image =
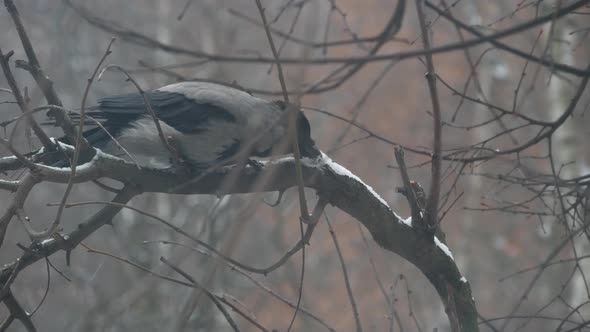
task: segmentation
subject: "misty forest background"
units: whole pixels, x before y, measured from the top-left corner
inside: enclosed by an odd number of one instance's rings
[[[585,223],[590,169],[590,136],[589,89],[585,89],[572,114],[550,137],[517,152],[472,162],[443,161],[440,215],[447,242],[462,275],[469,281],[480,317],[481,331],[553,331],[557,328],[585,330],[590,316],[590,293],[588,289],[590,243],[584,231],[564,242]],[[236,83],[265,98],[282,99],[275,66],[267,63],[218,61],[165,51],[131,34],[132,30],[164,44],[214,54],[249,57],[272,56],[255,1],[225,1],[89,0],[29,0],[16,2],[40,62],[67,108],[78,109],[88,78],[113,37],[117,37],[106,63],[124,66],[144,89],[152,89],[181,80],[196,78]],[[411,215],[406,198],[395,190],[402,185],[392,142],[423,151],[431,150],[433,130],[432,111],[423,57],[368,62],[338,86],[302,96],[301,105],[351,119],[369,132],[315,110],[304,110],[311,123],[313,137],[324,152],[372,186],[401,217]],[[504,116],[496,107],[550,123],[563,113],[579,87],[580,77],[501,50],[486,42],[475,46],[434,55],[443,125],[443,149],[462,159],[481,156],[477,143],[494,136],[484,147],[499,151],[518,147],[538,134],[539,127],[523,125],[523,118]],[[120,261],[79,248],[73,251],[69,267],[63,254],[52,255],[48,297],[32,318],[41,331],[231,331],[223,316],[200,292],[163,281]],[[276,294],[296,304],[301,281],[301,254],[296,255],[280,268],[266,276],[247,276],[187,247],[165,244],[163,240],[185,243],[181,235],[127,208],[116,217],[112,226],[103,227],[83,242],[86,246],[111,253],[167,275],[174,274],[158,260],[165,255],[202,283],[251,315],[268,330],[286,330],[295,309],[277,298]],[[133,200],[132,205],[166,220],[246,265],[267,267],[300,239],[299,208],[296,189],[289,189],[278,208],[263,203],[276,199],[276,193],[243,194],[230,196],[145,194]],[[340,210],[328,207],[326,211],[337,239],[362,327],[366,331],[415,331],[450,330],[448,318],[434,288],[412,264],[375,244],[361,224]],[[263,2],[271,27],[284,33],[273,35],[282,57],[299,59],[366,56],[376,42],[361,38],[377,36],[390,19],[397,2],[381,0],[278,0]],[[355,318],[330,228],[323,217],[307,246],[301,307],[321,320],[299,313],[294,324],[294,331],[355,331]],[[590,57],[590,8],[586,5],[556,20],[511,34],[499,40],[526,53],[578,68],[586,68]],[[454,18],[485,34],[493,34],[580,1],[457,1],[446,1]],[[33,310],[47,290],[47,267],[41,261],[21,273],[11,288],[25,309]],[[408,1],[401,30],[379,48],[378,55],[423,49],[414,1]],[[36,187],[25,208],[31,220],[41,222],[56,210],[46,204],[59,202],[65,186],[47,183]],[[475,38],[426,7],[426,18],[433,47]],[[286,81],[292,89],[319,81],[342,64],[329,63],[324,65],[285,65]],[[136,91],[120,72],[107,72],[90,88],[89,105],[102,96]],[[30,242],[20,223],[12,221],[0,253],[0,264],[10,263],[23,252],[16,245]],[[3,7],[0,11],[0,48],[15,51],[14,59],[26,59],[12,20]],[[405,150],[409,175],[427,190],[430,182],[430,156]],[[69,201],[106,201],[112,195],[91,184],[75,185]],[[13,70],[20,87],[27,86],[32,106],[45,105],[43,94],[25,70]],[[85,206],[65,210],[62,225],[66,232],[100,207]],[[20,115],[9,94],[0,92],[0,122]],[[25,131],[18,131],[15,142],[20,151],[32,151],[41,145]],[[0,190],[0,209],[5,209],[12,194]],[[237,316],[242,332],[260,329]],[[338,46],[321,45],[326,41],[352,40],[358,41]],[[578,204],[576,212],[565,215],[562,204]],[[59,127],[46,127],[50,136],[60,136]],[[0,75],[0,88],[8,88],[4,76]],[[8,331],[25,330],[15,322]],[[555,183],[562,185],[563,197],[557,194]],[[11,127],[6,124],[3,138],[9,135]],[[7,308],[0,308],[0,316],[8,316]],[[445,2],[433,1],[441,9]]]

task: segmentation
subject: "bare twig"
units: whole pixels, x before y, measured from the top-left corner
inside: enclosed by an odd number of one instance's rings
[[[46,257],[45,260],[47,281],[45,286],[45,290],[42,297],[35,308],[31,311],[30,316],[33,316],[38,310],[45,302],[48,296],[50,289],[51,282],[51,278],[50,267],[56,268],[51,264],[51,263],[48,257]],[[61,271],[57,270],[55,270],[59,273]],[[63,276],[62,272],[59,274]],[[19,269],[15,269],[16,272]]]
[[[44,147],[49,151],[50,151],[54,148],[52,142],[32,116],[28,105],[22,95],[10,68],[9,60],[13,53],[3,54],[2,50],[0,48],[0,65],[13,95],[22,113],[26,116],[28,125],[29,125]]]
[[[299,283],[297,299],[295,310],[293,314],[287,329],[287,332],[290,332],[293,326],[298,313],[300,309],[301,303],[303,296],[303,291],[305,272],[306,258],[305,245],[303,245],[301,249],[301,254],[302,252],[301,259],[302,257]],[[302,240],[304,236],[303,231],[303,223],[302,220],[299,224],[300,234]]]
[[[243,276],[270,295],[292,308],[297,308],[297,304],[290,301],[256,279],[249,273],[236,266],[224,259],[210,253],[209,251],[176,242],[164,240],[160,240],[158,241],[146,241],[145,244],[150,243],[157,243],[167,245],[171,245],[183,247],[203,255],[219,260],[233,271]],[[335,329],[333,328],[312,312],[300,306],[299,310],[308,317],[312,319],[327,329],[328,331],[335,332]]]
[[[115,206],[107,206],[97,212],[77,227],[74,231],[58,240],[53,239],[45,241],[40,244],[42,250],[28,248],[18,260],[2,267],[0,275],[0,286],[8,285],[11,277],[32,264],[53,254],[61,250],[68,252],[74,248],[84,239],[113,218],[120,209]],[[126,187],[112,200],[115,202],[123,203],[128,201],[138,193],[136,189],[131,187]],[[8,320],[3,325],[2,329],[11,324]]]
[[[42,90],[48,102],[49,103],[54,105],[63,106],[63,105],[54,88],[53,89],[53,84],[45,74],[41,67],[31,42],[21,21],[19,12],[14,4],[13,0],[4,0],[4,3],[8,12],[13,20],[29,62],[28,67],[30,71]]]
[[[29,314],[23,309],[21,304],[17,300],[14,296],[10,290],[3,296],[2,302],[6,305],[10,312],[10,315],[21,322],[25,328],[27,332],[36,332],[37,330],[31,319]]]
[[[428,85],[432,105],[433,123],[433,141],[432,164],[432,169],[430,187],[425,209],[424,216],[426,223],[433,227],[437,224],[438,210],[441,182],[442,142],[442,129],[440,103],[437,90],[436,81],[436,76],[432,56],[429,52],[425,55],[427,71],[426,78]],[[430,50],[429,32],[426,25],[423,9],[423,0],[416,0],[416,5],[417,13],[420,24],[421,32],[424,48],[427,52]]]
[[[33,188],[40,180],[35,171],[32,171],[25,176],[20,182],[18,187],[13,197],[11,202],[6,209],[6,211],[0,217],[0,247],[2,244],[9,224],[12,219],[17,213],[18,211],[23,209],[26,200],[29,194]],[[31,233],[30,236],[34,236],[36,234]]]
[[[43,237],[50,236],[58,229],[64,209],[66,203],[74,184],[72,179],[75,177],[78,163],[81,153],[85,153],[90,150],[89,144],[83,136],[86,111],[86,102],[92,83],[93,83],[98,72],[103,63],[111,53],[111,48],[116,38],[112,38],[105,52],[95,67],[91,75],[88,79],[81,103],[80,120],[79,127],[76,134],[75,147],[74,155],[70,164],[71,170],[71,175],[65,190],[57,212],[52,224],[47,230]]]
[[[100,121],[90,116],[86,115],[86,119],[87,119],[93,122],[93,124],[97,126],[108,136],[112,143],[114,143],[117,147],[119,149],[135,164],[138,169],[141,169],[141,166],[126,148],[122,145],[120,143],[103,125]]]
[[[388,307],[388,311],[391,313],[390,322],[390,331],[392,331],[394,322],[398,321],[397,322],[400,327],[401,332],[403,332],[403,328],[401,326],[401,319],[399,316],[398,312],[395,308],[395,301],[389,298],[389,296],[381,279],[379,275],[373,254],[370,247],[368,239],[365,235],[361,225],[358,225],[358,231],[361,236],[369,262],[370,263],[373,275],[380,291],[383,296],[385,303]]]
[[[288,92],[280,59],[272,38],[263,8],[260,0],[256,0],[256,4],[258,8],[265,30],[274,59],[277,66],[278,77],[286,106],[286,109],[289,113],[289,128],[291,141],[291,145],[293,148],[293,153],[295,157],[296,168],[296,175],[298,182],[298,189],[301,217],[302,220],[309,220],[309,214],[306,201],[301,166],[301,157],[299,147],[297,124],[298,112],[298,107],[295,105],[290,105]]]
[[[414,191],[412,187],[405,163],[403,149],[400,147],[395,147],[394,152],[395,158],[399,168],[402,180],[404,191],[405,196],[410,206],[412,219],[412,223],[418,223],[422,222],[423,216],[421,215],[422,211],[417,202]]]
[[[413,51],[385,54],[363,56],[343,57],[293,58],[281,58],[281,64],[303,64],[320,65],[337,64],[362,64],[379,61],[402,60],[432,54],[445,53],[479,45],[509,36],[514,35],[556,19],[563,17],[588,4],[589,0],[579,0],[567,6],[562,7],[555,11],[489,35],[460,42],[452,43],[433,48],[428,51],[422,49]],[[256,63],[262,63],[269,64],[276,63],[276,59],[272,57],[255,56],[251,57],[220,54],[212,54],[187,48],[166,44],[135,31],[117,27],[117,25],[94,15],[87,10],[74,4],[70,0],[66,0],[67,4],[90,23],[104,30],[115,34],[128,41],[146,47],[157,48],[171,53],[185,55],[217,62]],[[580,77],[588,76],[590,71],[559,63],[555,63],[548,61],[542,61],[542,65]]]
[[[361,43],[365,43],[376,42],[382,39],[383,34],[387,34],[391,36],[390,40],[400,42],[405,44],[409,44],[409,40],[402,38],[396,38],[392,36],[392,31],[388,30],[388,27],[391,27],[391,19],[384,27],[382,31],[371,37],[356,37],[352,39],[348,39],[329,41],[326,40],[329,24],[330,14],[335,11],[330,11],[326,19],[327,25],[324,34],[324,40],[320,42],[315,42],[295,37],[289,33],[286,33],[275,28],[270,27],[271,33],[286,40],[303,46],[318,49],[316,48],[321,48],[326,55],[326,49],[332,47],[351,45],[357,45]],[[244,20],[256,26],[265,27],[255,19],[239,11],[230,8],[227,12],[232,15]],[[401,26],[401,21],[395,22]]]
[[[238,326],[229,313],[221,304],[220,300],[210,291],[198,282],[187,273],[171,262],[164,257],[160,257],[160,261],[162,262],[178,273],[190,282],[194,284],[197,288],[204,292],[207,296],[215,305],[225,318],[228,323],[232,328],[235,332],[239,332],[240,330]]]
[[[53,82],[49,79],[41,67],[31,42],[27,34],[17,9],[12,0],[4,0],[4,3],[15,25],[28,60],[28,64],[25,66],[21,66],[29,71],[39,86],[49,104],[59,106],[64,106],[53,86]],[[56,122],[63,130],[66,136],[71,142],[75,142],[76,132],[74,126],[66,114],[58,109],[52,113],[56,118]]]
[[[180,21],[182,20],[192,3],[194,1],[192,0],[186,0],[186,2],[182,10],[178,16],[177,15],[177,20]]]
[[[12,192],[15,192],[18,188],[20,181],[13,181],[0,179],[0,189]]]
[[[273,56],[276,62],[279,81],[281,86],[283,97],[286,107],[285,111],[288,112],[290,145],[292,148],[295,161],[295,170],[298,187],[298,191],[300,211],[300,226],[301,240],[303,240],[304,235],[302,222],[308,223],[310,218],[306,200],[301,163],[301,155],[298,137],[298,125],[299,109],[298,105],[291,105],[289,101],[289,96],[280,59],[271,34],[262,5],[260,0],[255,0],[260,14]],[[302,258],[301,273],[297,304],[296,308],[288,327],[286,331],[290,331],[293,325],[298,312],[302,297],[303,285],[303,280],[305,272],[305,244],[301,248]]]
[[[13,315],[9,315],[2,323],[0,326],[0,332],[6,332],[13,322],[14,322],[15,318]]]
[[[151,104],[144,91],[136,80],[122,67],[118,65],[108,65],[102,70],[98,76],[99,81],[104,73],[104,72],[112,68],[117,70],[121,72],[126,76],[127,80],[131,82],[135,87],[142,97],[148,113],[152,118],[158,132],[159,137],[162,143],[168,151],[173,164],[179,170],[183,169],[181,165],[180,158],[177,150],[174,145],[174,140],[170,137],[166,137],[161,127],[159,119],[152,108]]]
[[[9,277],[7,279],[2,286],[0,290],[0,299],[4,298],[4,297],[10,290],[10,288],[18,275],[20,271],[19,268],[21,261],[20,263],[20,260],[16,262],[16,266]]]
[[[410,288],[409,283],[406,277],[402,274],[400,274],[399,279],[400,280],[405,282],[406,290],[407,301],[409,313],[410,318],[411,317],[418,332],[422,332],[421,328],[414,312],[411,299],[412,291]],[[459,331],[461,330],[455,329],[452,331]]]
[[[277,261],[268,267],[264,268],[254,268],[243,264],[225,255],[207,243],[198,239],[167,221],[155,215],[134,207],[122,203],[93,201],[69,203],[64,207],[69,208],[77,206],[94,205],[105,205],[129,209],[143,215],[154,219],[170,228],[208,250],[220,258],[246,271],[254,273],[266,275],[280,267],[292,256],[307,244],[314,230],[318,220],[321,216],[327,203],[326,199],[320,198],[314,209],[312,220],[314,222],[309,225],[302,239],[290,250]],[[47,204],[50,206],[54,206],[58,204]]]
[[[325,218],[329,229],[329,232],[331,236],[339,259],[341,267],[345,285],[348,297],[352,308],[356,329],[357,332],[361,332],[363,331],[358,310],[354,297],[350,283],[346,266],[335,232],[327,215],[327,213],[323,213]]]
[[[579,77],[586,77],[589,73],[583,74],[585,70],[573,67],[566,64],[556,62],[548,58],[540,58],[519,49],[510,46],[497,40],[502,38],[490,38],[476,29],[455,18],[444,10],[442,10],[427,0],[425,2],[426,6],[435,11],[436,13],[450,22],[454,25],[493,45],[499,49],[536,63],[556,71],[562,71],[565,73],[573,74]],[[580,6],[587,5],[588,0],[582,0],[572,4],[575,8],[568,6],[559,8],[556,12],[545,15],[528,22],[525,22],[512,28],[518,30],[518,33],[524,31],[520,28],[526,27],[528,29],[557,19],[571,13]]]
[[[212,295],[208,298],[212,299],[212,300],[226,318],[234,331],[240,331],[237,325],[226,310],[219,304],[222,302],[231,307],[236,312],[263,331],[270,332],[253,319],[231,304],[221,296],[215,295],[198,283],[189,275],[175,266],[165,259],[161,258],[161,261],[172,268],[186,279],[190,281],[188,282],[172,278],[147,268],[128,259],[103,251],[91,248],[83,244],[81,244],[89,253],[93,253],[109,257],[128,265],[150,274],[160,279],[184,286],[194,288],[203,291],[207,294]]]
[[[6,150],[10,151],[15,158],[31,170],[33,170],[37,169],[37,166],[14,148],[14,146],[12,146],[12,142],[8,141],[3,138],[0,138],[0,146],[4,147]]]

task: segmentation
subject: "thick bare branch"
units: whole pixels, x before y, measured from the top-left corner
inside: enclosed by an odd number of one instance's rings
[[[45,73],[42,68],[37,57],[31,42],[29,38],[13,0],[4,0],[4,4],[14,23],[18,33],[29,62],[25,65],[20,62],[16,65],[29,71],[39,86],[49,104],[59,106],[64,106],[53,85],[53,83]],[[66,113],[56,108],[51,114],[55,116],[57,124],[62,128],[65,134],[71,142],[75,142],[76,130]]]
[[[24,327],[27,332],[35,332],[38,330],[33,323],[29,314],[23,308],[21,304],[19,303],[10,290],[2,297],[2,302],[6,305],[10,312],[11,317],[14,317],[14,319],[18,320],[22,323]]]
[[[21,93],[18,85],[12,73],[9,62],[9,59],[12,53],[4,54],[0,48],[0,65],[2,68],[5,77],[11,89],[11,91],[22,113],[26,115],[27,122],[44,147],[48,150],[53,149],[53,144],[49,138],[34,119],[31,114],[28,103],[26,102]]]
[[[409,226],[401,220],[376,193],[356,177],[325,156],[315,164],[304,163],[302,167],[304,182],[307,187],[315,189],[323,200],[354,217],[368,229],[377,243],[386,250],[396,253],[415,265],[423,272],[438,292],[445,306],[453,306],[466,331],[473,331],[477,329],[477,316],[469,285],[462,277],[447,247],[437,239],[428,238],[421,232]],[[278,191],[297,186],[296,179],[292,176],[295,166],[292,157],[272,162],[266,163],[263,169],[247,167],[238,170],[230,166],[221,168],[201,179],[197,185],[182,187],[181,194],[222,194],[251,192],[253,187],[260,191]],[[98,153],[91,165],[81,167],[72,181],[85,181],[106,177],[135,185],[124,189],[115,198],[115,203],[124,204],[139,192],[168,192],[189,180],[186,176],[165,171],[145,168],[138,170],[136,165]],[[50,241],[43,247],[42,254],[48,255],[58,250],[71,250],[82,240],[109,220],[120,210],[123,206],[107,206],[62,241]],[[67,183],[70,178],[69,170],[60,170],[39,165],[39,176],[45,181]],[[233,172],[240,172],[232,187],[225,187],[224,192],[218,192],[219,188],[224,185],[225,177]],[[21,269],[43,257],[27,254],[22,259]],[[7,265],[0,274],[0,282],[11,274],[13,265]],[[265,176],[268,171],[275,175],[261,186],[258,179]]]

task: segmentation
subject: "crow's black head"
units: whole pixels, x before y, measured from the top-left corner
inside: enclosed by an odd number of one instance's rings
[[[297,124],[298,143],[301,156],[314,159],[321,155],[321,152],[317,148],[314,141],[311,137],[311,129],[310,124],[308,120],[302,111],[298,111]]]
[[[302,157],[310,158],[314,159],[321,155],[321,152],[317,148],[314,141],[311,137],[311,130],[310,123],[303,112],[298,109],[297,122],[296,126],[298,141],[299,149]],[[287,111],[288,104],[281,100],[273,101],[274,105],[275,103],[281,110]],[[286,113],[285,115],[285,119],[289,119]],[[292,106],[294,104],[289,104]]]

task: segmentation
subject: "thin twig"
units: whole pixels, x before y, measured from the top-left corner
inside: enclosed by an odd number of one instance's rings
[[[296,318],[301,306],[301,302],[303,297],[303,290],[305,271],[306,260],[305,249],[305,245],[301,247],[302,258],[299,283],[297,299],[295,310],[293,314],[287,329],[287,332],[290,332],[294,324]],[[299,226],[301,239],[304,237],[303,230],[303,222],[299,222]]]
[[[194,1],[192,0],[186,0],[186,2],[181,12],[177,17],[177,20],[180,21],[182,20],[192,3]]]
[[[148,113],[152,118],[158,132],[159,137],[162,143],[168,151],[170,155],[172,161],[174,165],[177,169],[181,169],[181,164],[177,149],[174,147],[174,143],[172,137],[166,137],[161,127],[159,119],[155,113],[151,105],[150,101],[147,97],[144,91],[136,80],[122,67],[118,65],[108,65],[102,70],[98,76],[99,81],[103,74],[108,70],[112,68],[117,70],[123,73],[126,77],[135,87],[142,97]]]
[[[45,260],[47,281],[45,286],[45,290],[41,299],[35,308],[31,311],[30,316],[33,316],[44,303],[48,296],[51,284],[51,275],[50,270],[51,264],[48,257],[46,257]]]
[[[2,302],[6,305],[10,312],[10,315],[21,322],[25,328],[27,332],[36,332],[37,330],[31,319],[29,314],[23,309],[21,305],[14,296],[10,290],[3,296]]]
[[[423,218],[420,213],[422,212],[417,202],[415,194],[416,194],[411,185],[404,158],[404,152],[403,148],[399,147],[395,147],[394,152],[395,158],[399,168],[404,190],[404,195],[408,201],[411,210],[412,222],[418,224],[422,221]]]
[[[361,332],[363,331],[358,310],[351,287],[345,262],[338,242],[335,232],[327,215],[327,213],[323,213],[326,220],[329,230],[331,236],[342,268],[342,272],[347,293],[352,309],[355,322],[356,330],[357,332]]]
[[[297,307],[296,303],[290,301],[256,279],[249,273],[236,266],[224,259],[212,254],[208,251],[181,243],[165,240],[158,240],[156,241],[145,241],[144,244],[153,243],[183,247],[195,252],[220,261],[233,271],[243,276],[260,288],[283,303],[293,308]],[[313,313],[305,308],[301,307],[298,309],[304,314],[324,327],[331,332],[335,332],[335,329],[329,325]]]
[[[284,100],[286,105],[286,109],[289,113],[289,127],[291,142],[295,159],[295,167],[298,186],[298,190],[301,214],[302,220],[309,220],[309,215],[305,195],[301,163],[301,157],[299,147],[297,124],[298,112],[298,108],[294,105],[290,105],[288,92],[280,59],[272,38],[263,8],[260,0],[255,0],[262,20],[269,43],[277,68],[278,76]]]
[[[13,315],[9,315],[2,323],[0,326],[0,332],[6,332],[13,322],[14,322],[15,318]]]
[[[32,171],[36,171],[37,167],[34,163],[27,158],[28,155],[22,155],[15,147],[14,149],[13,143],[15,139],[16,132],[20,122],[24,119],[27,119],[32,113],[30,110],[28,113],[24,113],[20,115],[20,116],[16,118],[16,122],[12,131],[9,137],[8,141],[0,137],[0,145],[4,146],[8,150],[12,153],[14,157],[20,161],[22,165],[28,168]],[[53,143],[50,151],[54,150]]]
[[[75,147],[74,155],[70,164],[71,170],[71,174],[54,220],[51,226],[47,230],[45,236],[51,236],[56,231],[59,226],[66,202],[74,185],[73,180],[76,174],[78,163],[81,153],[84,153],[90,150],[88,143],[83,136],[85,118],[86,102],[90,89],[101,66],[108,56],[112,53],[111,48],[116,39],[112,38],[105,52],[95,67],[90,77],[88,78],[86,87],[83,96],[81,104],[80,119],[79,127],[76,134]],[[84,140],[85,144],[82,143]]]
[[[41,67],[31,42],[24,27],[17,9],[12,0],[4,0],[4,4],[14,23],[29,63],[25,66],[20,66],[30,72],[40,88],[49,104],[59,106],[63,106],[62,102],[53,86],[53,82],[48,78]],[[71,142],[75,142],[76,130],[66,113],[62,112],[59,109],[51,114],[56,117],[56,122],[62,129],[67,137]]]
[[[10,275],[7,280],[3,283],[2,288],[1,290],[0,288],[0,299],[4,298],[4,297],[10,290],[10,288],[18,275],[20,271],[19,269],[21,262],[22,261],[18,260],[17,259],[15,268]]]
[[[257,322],[247,315],[242,312],[230,303],[228,303],[221,296],[215,295],[199,284],[187,274],[182,271],[181,275],[189,280],[189,282],[187,282],[169,277],[145,267],[130,260],[107,252],[91,248],[83,244],[81,244],[89,253],[93,253],[109,257],[121,262],[129,265],[154,276],[160,279],[184,286],[201,290],[210,294],[216,299],[215,304],[222,302],[226,304],[243,317],[254,325],[261,329],[262,331],[269,332],[268,330],[263,327]],[[236,324],[230,316],[233,331],[239,331]],[[173,266],[169,261],[166,261],[166,265]],[[180,273],[180,269],[174,267],[174,270]],[[222,312],[228,313],[224,308]]]
[[[400,274],[399,279],[400,280],[404,281],[406,286],[407,303],[408,305],[409,315],[412,319],[415,325],[418,332],[422,332],[421,328],[414,312],[411,299],[412,291],[410,288],[409,283],[406,277],[402,274]],[[452,331],[459,331],[461,330],[455,329]]]
[[[51,151],[54,147],[51,141],[45,132],[41,128],[32,116],[28,105],[22,95],[10,68],[9,60],[13,53],[12,51],[5,55],[0,48],[0,65],[2,68],[4,75],[14,97],[22,113],[26,115],[27,122],[46,150]]]
[[[164,257],[160,257],[160,261],[178,273],[190,282],[194,284],[197,288],[204,292],[207,296],[215,305],[225,318],[228,323],[232,328],[235,332],[239,332],[240,330],[238,326],[229,313],[222,305],[219,299],[210,291],[198,282],[187,273],[171,262]]]
[[[323,41],[317,42],[307,40],[299,38],[275,28],[270,27],[270,30],[273,34],[286,40],[303,46],[316,49],[321,48],[323,54],[326,54],[326,49],[330,47],[344,46],[362,43],[376,42],[380,40],[390,24],[387,24],[382,31],[370,37],[356,37],[352,39],[348,39],[329,41],[326,40],[329,27],[330,16],[335,11],[330,11],[326,19],[327,24],[325,29]],[[228,13],[245,21],[259,27],[263,27],[262,24],[253,18],[237,10],[231,8],[227,9]],[[399,38],[391,37],[390,40],[407,44],[411,44],[406,38]],[[277,21],[271,20],[273,24]]]
[[[389,307],[389,312],[391,312],[391,321],[390,323],[393,327],[393,324],[396,320],[401,327],[401,319],[395,307],[395,302],[389,298],[389,296],[381,279],[379,275],[375,261],[367,238],[365,235],[361,225],[358,225],[358,230],[362,238],[369,261],[375,280],[387,306]],[[403,331],[403,327],[401,330]]]
[[[433,227],[437,224],[437,219],[441,182],[442,142],[442,128],[440,103],[437,90],[436,81],[436,75],[432,58],[432,54],[428,53],[430,49],[429,32],[425,20],[425,16],[423,10],[423,0],[416,0],[416,5],[417,13],[420,24],[422,39],[424,48],[427,53],[425,56],[427,71],[426,78],[428,85],[432,105],[433,125],[433,147],[432,158],[431,181],[424,216],[426,223]]]
[[[241,316],[261,331],[264,332],[272,332],[266,328],[259,323],[255,318],[245,313],[233,303],[232,302],[227,300],[225,295],[220,297],[219,296],[219,300],[228,306],[235,312]]]
[[[37,183],[41,180],[33,169],[32,171],[25,175],[25,176],[20,182],[19,186],[16,191],[12,198],[11,202],[4,212],[0,217],[0,246],[2,245],[6,232],[8,226],[13,217],[21,210],[23,209],[26,200],[31,191]],[[30,233],[29,236],[34,237],[34,233]],[[1,139],[0,142],[4,142]]]
[[[423,49],[384,54],[361,56],[334,57],[300,58],[281,58],[281,64],[309,64],[314,65],[343,64],[364,64],[377,61],[400,60],[418,57],[427,54],[434,54],[450,52],[478,45],[517,34],[535,27],[565,16],[588,4],[588,0],[579,0],[550,13],[497,32],[461,42],[454,42],[434,48],[427,52]],[[255,56],[250,57],[221,54],[212,54],[187,48],[172,45],[164,43],[133,30],[121,28],[109,21],[94,15],[88,10],[74,4],[69,0],[65,0],[67,5],[71,7],[81,16],[91,24],[111,33],[116,34],[129,41],[140,46],[160,49],[170,53],[185,55],[217,62],[254,63],[262,63],[267,64],[276,63],[276,59],[271,57]],[[553,61],[536,58],[536,61],[547,67],[551,67],[556,70],[582,77],[587,77],[590,71],[559,63],[554,63]],[[512,49],[502,49],[521,57],[527,56],[526,52],[519,53]]]
[[[13,181],[0,179],[0,190],[4,190],[12,192],[15,192],[18,188],[20,181]]]
[[[289,96],[280,59],[271,34],[262,5],[260,0],[255,0],[260,14],[273,56],[275,60],[277,67],[278,76],[286,107],[285,111],[288,112],[290,144],[292,148],[295,161],[295,171],[298,185],[298,189],[300,212],[300,220],[299,229],[300,227],[301,240],[303,240],[304,234],[302,222],[309,222],[310,217],[306,202],[301,161],[301,157],[298,136],[298,128],[299,107],[295,105],[291,105],[289,101]],[[305,271],[305,245],[301,246],[302,260],[300,283],[298,295],[297,306],[288,327],[287,332],[291,331],[294,322],[297,315],[302,297],[303,282]]]
[[[136,212],[153,219],[163,224],[208,250],[220,258],[246,271],[259,274],[266,275],[280,267],[292,256],[304,247],[310,239],[317,222],[310,223],[304,234],[303,238],[298,241],[295,245],[276,262],[265,268],[254,268],[241,263],[223,254],[213,247],[205,242],[198,239],[180,228],[165,220],[155,215],[138,208],[121,203],[116,202],[94,201],[89,201],[85,202],[81,202],[69,203],[64,207],[69,208],[77,206],[94,205],[105,205],[129,209]],[[325,200],[320,198],[316,205],[312,217],[312,221],[316,221],[322,214],[327,203]],[[48,204],[48,206],[55,206],[58,204]]]

